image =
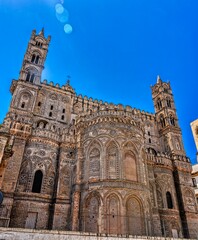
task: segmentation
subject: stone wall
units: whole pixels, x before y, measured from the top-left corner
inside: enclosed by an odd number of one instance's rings
[[[24,239],[27,240],[47,240],[45,239],[52,240],[68,240],[66,239],[73,240],[108,240],[106,239],[115,240],[125,239],[127,238],[128,240],[137,239],[141,240],[141,239],[162,240],[164,240],[168,238],[156,237],[150,237],[146,236],[142,237],[142,236],[138,237],[129,235],[109,235],[101,234],[99,235],[91,233],[92,234],[79,232],[69,231],[57,231],[37,230],[24,229],[14,228],[0,228],[0,240],[20,240]],[[174,238],[170,238],[168,239],[172,239]],[[180,238],[177,239],[180,240]]]

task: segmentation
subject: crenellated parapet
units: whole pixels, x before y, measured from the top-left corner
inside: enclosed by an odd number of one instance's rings
[[[54,90],[62,90],[66,92],[70,92],[71,94],[75,94],[75,91],[69,83],[68,83],[65,85],[60,86],[57,82],[56,84],[52,81],[48,82],[45,78],[41,84],[44,86],[48,86],[49,87],[54,88]]]
[[[146,154],[146,159],[148,164],[159,167],[165,167],[171,169],[173,169],[173,165],[171,156],[170,155],[166,153],[158,152],[157,153],[152,151],[151,149],[147,149]]]
[[[191,173],[192,171],[192,167],[190,161],[190,159],[188,157],[179,155],[173,155],[173,163],[175,168],[180,171],[185,172]]]
[[[93,98],[85,96],[83,98],[81,94],[77,96],[75,96],[74,103],[74,108],[73,106],[74,112],[75,114],[84,113],[92,114],[93,113],[106,110],[113,114],[117,112],[124,116],[128,114],[128,116],[134,115],[139,118],[151,120],[155,120],[155,116],[154,114],[139,110],[140,109],[133,108],[130,106],[125,106],[121,104],[116,104],[105,102],[101,100],[96,100],[98,99],[93,100]]]

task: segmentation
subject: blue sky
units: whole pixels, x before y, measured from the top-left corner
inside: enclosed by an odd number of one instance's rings
[[[9,89],[12,79],[18,78],[23,58],[33,28],[39,31],[44,26],[46,36],[51,34],[52,38],[42,78],[64,85],[68,75],[71,75],[71,84],[75,89],[77,93],[117,104],[120,103],[141,109],[150,112],[154,112],[150,86],[155,84],[158,73],[164,81],[170,81],[173,90],[180,126],[182,130],[185,148],[188,156],[195,162],[196,150],[190,127],[190,122],[198,118],[197,105],[197,83],[198,69],[197,65],[198,47],[198,0],[193,0],[63,0],[0,0],[0,27],[1,31],[0,46],[1,51],[0,70],[1,87],[0,92],[0,122],[2,122],[9,107],[11,96]],[[62,4],[67,14],[66,19],[62,22],[57,17],[55,7],[58,2]],[[70,34],[64,31],[64,24],[69,24],[73,30]]]

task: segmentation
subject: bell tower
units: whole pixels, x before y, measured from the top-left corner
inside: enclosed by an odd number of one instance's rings
[[[20,71],[20,74],[19,79],[22,80],[27,81],[31,83],[38,84],[40,84],[41,76],[42,72],[44,68],[44,63],[47,55],[49,43],[51,39],[50,35],[46,38],[45,39],[44,33],[44,29],[42,29],[37,36],[36,31],[37,30],[33,30],[31,36],[26,52],[24,56],[22,67]]]
[[[154,104],[156,118],[159,131],[163,145],[163,151],[174,154],[181,155],[185,156],[185,152],[184,150],[181,132],[181,130],[179,126],[178,121],[172,90],[170,84],[170,82],[163,82],[159,76],[157,78],[157,82],[154,86],[150,87],[152,88],[152,96]]]

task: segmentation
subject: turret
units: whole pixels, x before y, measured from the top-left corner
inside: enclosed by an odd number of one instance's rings
[[[155,112],[156,117],[159,130],[159,132],[163,140],[164,144],[164,151],[172,153],[181,155],[185,155],[184,148],[183,148],[181,132],[178,122],[178,120],[173,96],[172,91],[170,84],[170,82],[163,82],[160,77],[159,75],[157,78],[157,82],[154,86],[150,87],[152,88],[152,96],[154,104]]]
[[[31,36],[26,52],[24,56],[22,67],[20,73],[19,79],[22,80],[30,82],[30,83],[39,84],[41,79],[41,75],[44,68],[44,63],[47,55],[49,43],[51,38],[49,35],[46,39],[44,33],[44,29],[43,29],[39,32],[38,36],[35,30],[33,30]]]

